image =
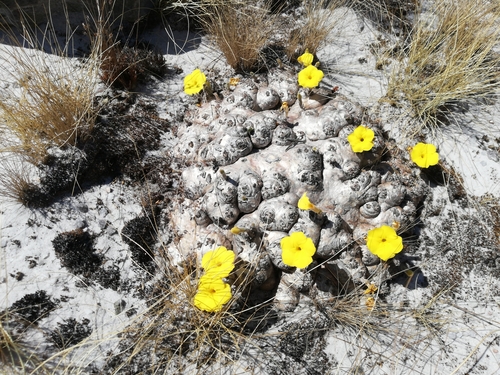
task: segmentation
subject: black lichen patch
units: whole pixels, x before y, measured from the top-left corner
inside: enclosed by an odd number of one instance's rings
[[[52,197],[39,185],[32,183],[26,183],[19,192],[18,201],[27,207],[34,208],[39,208],[46,207],[52,202]]]
[[[19,200],[28,207],[38,208],[48,206],[62,192],[71,190],[80,179],[82,175],[87,169],[89,165],[88,160],[84,152],[73,146],[66,146],[63,148],[54,148],[50,149],[42,164],[39,165],[40,181],[38,184],[28,183],[24,186],[20,194]]]
[[[127,222],[122,230],[121,234],[123,241],[127,243],[132,254],[132,259],[141,267],[151,272],[154,268],[154,255],[153,248],[156,242],[157,238],[156,232],[154,228],[154,220],[148,216],[142,216],[133,219]]]
[[[149,151],[159,149],[161,136],[164,132],[169,131],[170,126],[167,121],[158,117],[155,104],[141,100],[136,102],[136,96],[132,94],[126,94],[120,98],[111,97],[111,104],[104,104],[96,102],[96,106],[103,106],[92,130],[85,138],[79,138],[76,146],[68,145],[64,147],[50,149],[47,156],[42,164],[38,166],[40,174],[40,182],[36,184],[26,183],[19,193],[19,200],[28,207],[39,208],[48,206],[63,193],[77,193],[93,184],[106,182],[111,178],[124,175],[135,181],[144,179],[144,166],[151,168],[151,164],[142,160]]]
[[[97,270],[102,261],[101,257],[95,253],[93,245],[93,238],[89,233],[79,229],[73,231],[61,233],[55,237],[52,242],[56,255],[59,259],[62,265],[70,270],[73,274],[81,274],[88,277]]]
[[[107,84],[116,88],[130,90],[135,88],[138,84],[146,82],[150,76],[162,77],[167,71],[166,64],[164,57],[160,54],[147,49],[126,46],[122,48],[116,44],[104,51],[101,67],[101,80]]]
[[[57,305],[52,301],[45,291],[40,290],[34,293],[26,295],[17,301],[13,303],[10,309],[11,313],[15,314],[24,320],[30,323],[35,323],[42,318],[48,315]]]
[[[104,106],[88,140],[83,141],[81,146],[92,163],[92,168],[87,170],[84,176],[87,181],[100,181],[103,176],[110,177],[125,175],[134,180],[142,179],[144,176],[141,162],[148,150],[156,150],[159,146],[162,133],[168,131],[169,123],[162,119],[158,118],[154,104],[141,101],[134,103],[134,96],[129,96],[123,102],[112,98],[113,105]]]
[[[447,187],[450,199],[453,201],[467,196],[466,192],[463,186],[463,181],[459,174],[454,170],[454,168],[443,163],[424,169],[422,169],[422,173],[432,182],[438,185],[445,186]]]
[[[284,334],[279,336],[279,346],[281,351],[285,354],[297,360],[299,360],[311,353],[317,348],[318,342],[324,335],[328,327],[325,319],[318,316],[316,317],[308,317],[302,321],[285,325],[281,330]]]
[[[89,325],[90,321],[87,319],[83,319],[81,323],[76,321],[74,318],[70,318],[63,323],[58,323],[58,328],[50,332],[49,336],[52,342],[60,349],[65,349],[72,346],[77,344],[87,337],[92,333],[92,329]]]
[[[111,267],[106,269],[102,267],[92,274],[92,279],[99,283],[99,284],[105,288],[117,291],[120,286],[120,269],[116,266]]]
[[[74,185],[81,175],[89,166],[86,156],[82,151],[72,146],[68,146],[63,149],[58,149],[49,150],[49,153],[40,167],[43,173],[41,180],[41,184],[48,195],[53,196],[59,192],[68,189]]]
[[[490,215],[487,210],[478,206],[479,210],[475,213],[471,211],[460,212],[456,211],[443,214],[438,221],[432,221],[433,232],[423,231],[420,237],[421,242],[420,255],[423,259],[429,259],[435,251],[439,251],[440,261],[433,266],[433,272],[428,274],[429,284],[434,286],[436,290],[446,290],[452,293],[463,288],[477,288],[470,285],[469,278],[471,274],[479,274],[496,278],[500,278],[500,254],[494,229],[489,226]]]

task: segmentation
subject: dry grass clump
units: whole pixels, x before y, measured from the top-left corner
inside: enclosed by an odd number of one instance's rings
[[[93,104],[94,84],[95,86],[93,67],[77,66],[72,62],[64,63],[55,69],[42,54],[31,51],[17,48],[8,51],[9,57],[8,63],[13,65],[20,91],[13,93],[11,97],[0,100],[0,111],[4,122],[3,126],[11,145],[3,145],[5,150],[17,152],[27,155],[32,162],[36,164],[42,161],[46,154],[47,147],[56,146],[63,146],[67,144],[74,144],[75,140],[92,129],[95,114]]]
[[[42,196],[37,193],[40,190],[36,188],[36,182],[38,175],[36,169],[26,156],[14,153],[4,153],[0,160],[0,195],[27,206],[37,198],[36,195],[43,200]]]
[[[57,146],[62,147],[68,144],[74,144],[77,138],[83,136],[91,131],[96,114],[93,101],[97,80],[97,66],[93,57],[81,62],[68,58],[69,41],[66,46],[57,46],[52,48],[52,55],[41,52],[45,46],[37,38],[38,30],[29,28],[29,21],[23,22],[23,42],[20,46],[14,30],[6,30],[16,47],[4,46],[4,59],[0,63],[8,77],[9,86],[0,99],[0,115],[2,119],[2,126],[0,130],[4,133],[3,137],[2,152],[9,151],[25,155],[34,165],[42,162],[49,147]],[[43,38],[57,40],[56,36]]]
[[[106,373],[125,373],[133,368],[143,368],[155,373],[212,373],[226,365],[230,365],[241,353],[241,347],[268,314],[269,301],[264,301],[256,306],[248,306],[247,301],[241,298],[251,281],[250,277],[239,274],[240,278],[234,281],[233,298],[219,312],[209,313],[198,310],[193,304],[193,299],[197,291],[197,284],[201,273],[195,258],[185,259],[181,267],[164,265],[162,277],[155,284],[150,294],[148,310],[137,318],[121,335],[122,339],[118,348],[119,352],[109,358],[105,369]],[[235,266],[241,270],[238,261]]]
[[[493,50],[499,42],[500,28],[499,21],[500,9],[495,2],[468,0],[449,1],[445,0],[436,0],[431,17],[419,14],[409,40],[409,45],[405,52],[402,67],[391,77],[387,96],[394,101],[405,99],[410,103],[414,116],[420,119],[424,125],[437,125],[442,122],[447,106],[463,99],[489,96],[497,94],[500,86],[500,55]]]
[[[101,81],[110,86],[120,89],[132,90],[144,79],[150,74],[158,76],[162,76],[166,71],[166,66],[164,58],[161,54],[146,50],[124,45],[118,41],[118,37],[114,33],[122,29],[123,13],[121,17],[113,18],[113,11],[115,7],[115,2],[108,2],[104,0],[100,0],[96,5],[96,9],[92,10],[90,16],[91,22],[86,23],[84,27],[90,39],[91,48],[99,66],[99,77]],[[138,24],[138,20],[134,25]]]
[[[249,72],[257,69],[263,60],[262,51],[269,43],[276,34],[278,23],[278,14],[270,14],[270,7],[268,3],[258,5],[251,2],[242,2],[238,0],[233,0],[222,3],[213,2],[204,4],[200,20],[205,30],[215,43],[219,49],[224,55],[229,65],[234,69],[240,72]]]
[[[16,325],[22,326],[12,320],[12,315],[5,311],[0,313],[0,375],[5,375],[26,374],[30,373],[37,367],[37,374],[48,374],[52,373],[46,366],[40,365],[42,362],[36,353],[36,349],[28,347],[25,341],[23,329],[12,327]]]
[[[286,53],[289,60],[295,59],[307,49],[310,53],[315,54],[320,47],[327,41],[327,37],[336,25],[335,21],[332,17],[332,13],[338,8],[346,4],[346,0],[302,0],[301,4],[304,8],[304,20],[295,28],[290,32],[290,36],[286,43]]]
[[[12,336],[10,332],[5,328],[2,321],[3,320],[0,316],[0,362],[4,368],[6,372],[0,371],[0,374],[7,373],[7,370],[14,372],[17,366],[24,367],[22,359],[20,360],[21,355],[19,346],[16,341]]]
[[[412,26],[411,18],[420,5],[421,1],[419,0],[374,0],[369,1],[363,0],[348,0],[348,5],[369,19],[382,29],[387,30],[397,36],[407,36],[411,30]]]

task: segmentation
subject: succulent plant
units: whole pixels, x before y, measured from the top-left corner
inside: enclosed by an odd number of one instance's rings
[[[417,217],[416,205],[423,199],[426,191],[425,184],[410,173],[404,174],[391,166],[391,159],[381,162],[386,140],[383,132],[376,123],[364,124],[373,130],[373,145],[369,151],[354,152],[347,138],[362,122],[364,110],[360,105],[344,96],[315,89],[299,89],[293,72],[276,69],[269,71],[267,79],[257,82],[246,77],[228,91],[220,104],[205,103],[186,118],[189,125],[179,131],[180,137],[176,148],[177,156],[193,164],[182,173],[187,197],[193,200],[192,216],[198,225],[206,230],[214,225],[222,229],[218,234],[221,244],[231,241],[238,258],[251,270],[251,285],[274,287],[279,280],[275,299],[277,309],[293,310],[301,293],[314,285],[314,272],[321,280],[323,268],[308,267],[313,271],[297,271],[283,262],[280,241],[293,232],[302,232],[315,243],[314,265],[320,262],[341,273],[351,287],[366,281],[381,260],[367,249],[365,239],[368,232],[377,227],[399,223],[401,228],[409,228]],[[304,192],[310,193],[318,212],[298,209],[297,202]],[[334,283],[326,289],[339,292],[343,287]],[[279,110],[284,101],[290,112]],[[281,279],[276,278],[276,269],[282,272]],[[225,235],[231,227],[234,233]]]

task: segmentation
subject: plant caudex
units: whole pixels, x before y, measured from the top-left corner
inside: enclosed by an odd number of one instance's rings
[[[313,65],[307,66],[298,73],[298,81],[299,85],[305,88],[313,88],[317,87],[324,76],[324,73]]]
[[[350,144],[353,151],[357,153],[360,153],[364,151],[368,151],[372,149],[374,136],[374,131],[360,124],[351,134],[349,134],[347,138]]]
[[[367,235],[367,247],[374,255],[378,256],[381,260],[386,261],[391,258],[392,258],[403,249],[403,244],[402,239],[391,226],[384,225],[383,226],[370,230]]]
[[[300,199],[299,198],[298,204],[298,208],[302,210],[309,210],[314,212],[318,214],[322,213],[321,209],[320,209],[312,203],[310,201],[308,197],[306,192],[305,191]]]
[[[292,267],[304,268],[313,262],[312,256],[316,253],[316,248],[311,238],[307,237],[303,232],[295,232],[288,236],[283,238],[280,243],[282,251],[282,259],[285,264]]]
[[[213,312],[220,311],[224,305],[231,299],[231,287],[222,280],[227,277],[234,268],[234,262],[235,256],[234,252],[221,246],[205,254],[202,259],[202,266],[206,272],[200,279],[198,285],[198,290],[193,300],[194,304],[198,309],[209,312]]]
[[[314,59],[314,55],[312,54],[306,49],[305,53],[298,57],[297,60],[302,66],[306,67],[311,65]]]
[[[184,92],[189,95],[193,95],[197,94],[202,91],[207,80],[205,75],[200,69],[196,69],[184,78]]]
[[[433,144],[417,143],[412,149],[410,153],[411,160],[421,168],[427,168],[430,166],[436,165],[439,161],[439,155],[436,151],[436,147]]]

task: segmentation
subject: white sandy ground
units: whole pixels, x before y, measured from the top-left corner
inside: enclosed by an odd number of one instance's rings
[[[78,321],[89,318],[93,329],[94,351],[83,350],[74,354],[74,364],[78,365],[89,362],[102,363],[106,350],[115,344],[114,335],[130,321],[124,313],[115,314],[114,302],[122,300],[126,303],[125,309],[134,308],[140,313],[146,308],[144,302],[134,296],[105,289],[98,284],[82,286],[79,279],[62,267],[53,250],[51,241],[59,233],[83,227],[86,222],[89,231],[100,235],[96,247],[101,254],[119,264],[122,279],[134,284],[138,283],[126,245],[119,236],[124,223],[140,214],[139,196],[142,192],[131,190],[116,180],[105,185],[96,186],[72,197],[67,197],[43,210],[31,210],[7,199],[2,199],[0,207],[0,312],[28,293],[43,289],[54,299],[62,299],[57,309],[39,323],[40,330],[34,330],[25,340],[43,352],[45,339],[42,332],[57,327],[57,323],[71,317]],[[432,299],[436,292],[432,287],[409,289],[397,285],[392,288],[388,301],[395,306],[394,315],[387,315],[387,333],[374,336],[340,325],[326,334],[324,350],[331,364],[328,374],[500,374],[500,280],[479,272],[470,272],[452,298],[448,295]],[[499,146],[500,104],[496,99],[487,104],[471,104],[467,113],[457,116],[457,121],[429,140],[437,145],[442,158],[454,167],[462,178],[468,194],[478,197],[490,194],[492,201],[500,198],[499,153],[487,145]],[[339,21],[328,44],[318,52],[318,58],[330,72],[325,80],[327,84],[340,87],[340,92],[368,107],[375,105],[384,94],[387,86],[387,71],[375,70],[376,57],[371,54],[369,46],[383,36],[373,25],[346,9],[340,9],[337,14]],[[157,46],[171,52],[165,55],[168,64],[182,67],[185,74],[198,67],[204,70],[218,69],[227,70],[223,58],[205,38],[197,38],[194,48],[184,52],[192,35],[186,35],[186,46],[176,46],[159,29],[149,35]],[[182,95],[182,75],[172,80],[154,83],[146,94],[157,99],[160,117],[171,118],[176,96]],[[460,208],[450,202],[445,187],[434,187],[434,201],[442,202],[443,207],[440,213],[427,222],[423,230],[434,236],[432,226],[450,214],[459,213]],[[401,136],[403,126],[409,125],[388,110],[382,114],[387,119],[384,128],[405,148],[410,141]],[[419,265],[425,274],[431,275],[446,266],[437,248],[432,256]],[[235,374],[248,372],[248,355],[223,369],[219,373]],[[402,317],[395,309],[403,303],[416,310],[415,315]],[[308,314],[307,298],[302,301],[295,313],[295,319]],[[267,375],[269,370],[264,359],[253,371]],[[9,58],[6,52],[11,46],[0,47],[0,62]],[[277,373],[307,373],[298,368]],[[20,282],[13,278],[19,271],[26,275]],[[1,64],[1,73],[5,77],[9,64]],[[175,140],[165,139],[164,146],[170,147]],[[30,269],[28,260],[36,260],[37,266]],[[184,36],[178,34],[177,41],[182,41]],[[8,83],[4,83],[2,89],[9,89]],[[486,134],[490,141],[481,141]],[[424,318],[416,319],[420,311]]]

